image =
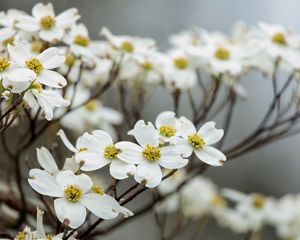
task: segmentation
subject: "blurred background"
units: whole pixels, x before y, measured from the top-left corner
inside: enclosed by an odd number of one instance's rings
[[[276,23],[292,27],[296,32],[300,32],[299,0],[254,0],[248,1],[236,0],[122,0],[51,0],[57,13],[71,7],[78,8],[82,16],[81,21],[86,24],[90,31],[92,38],[97,38],[100,28],[106,25],[114,34],[122,34],[135,35],[143,37],[151,37],[157,40],[158,45],[161,50],[167,50],[169,46],[167,40],[168,36],[195,25],[211,30],[221,31],[227,33],[235,22],[240,20],[250,24],[255,24],[259,21],[264,21],[270,23]],[[288,193],[295,193],[300,192],[299,181],[300,158],[298,149],[300,136],[287,139],[267,146],[261,149],[229,162],[222,168],[210,168],[205,174],[213,179],[219,186],[234,188],[247,192],[261,192],[268,195],[279,196]],[[270,79],[264,79],[259,73],[253,73],[242,79],[242,84],[248,92],[248,99],[239,101],[226,143],[225,148],[232,145],[252,131],[260,120],[270,103],[272,91]],[[147,216],[137,220],[108,236],[104,239],[120,239],[157,239],[157,230],[154,225],[149,219],[154,216]],[[145,118],[152,121],[160,111],[173,109],[170,97],[164,92],[157,92],[157,97],[152,100],[145,110]],[[0,0],[0,10],[6,10],[12,7],[30,12],[33,5],[38,2],[50,2],[48,1],[24,0]],[[205,234],[205,239],[241,239],[241,237],[236,238],[230,234],[224,238],[224,230],[212,228],[209,235]],[[180,109],[185,109],[186,100],[182,100]],[[179,113],[189,115],[190,111],[186,110]]]

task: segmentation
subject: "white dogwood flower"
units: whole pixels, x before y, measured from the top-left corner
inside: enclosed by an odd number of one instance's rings
[[[32,56],[29,51],[29,50],[24,47],[21,42],[16,42],[13,46],[8,44],[8,51],[12,60],[18,67],[25,68],[29,69],[36,74],[36,81],[44,85],[55,88],[60,88],[64,87],[67,83],[66,79],[60,74],[55,71],[51,70],[60,66],[64,64],[65,57],[59,54],[58,48],[53,47],[47,49],[37,56]]]
[[[94,130],[91,134],[85,133],[77,139],[76,146],[75,148],[69,141],[61,129],[58,133],[65,145],[70,150],[75,153],[75,160],[81,165],[81,170],[86,171],[91,171],[102,168],[109,164],[110,166],[110,173],[114,178],[119,179],[123,179],[128,177],[134,174],[136,168],[134,164],[137,164],[139,160],[138,158],[130,158],[130,152],[127,148],[136,148],[134,143],[129,142],[125,142],[125,141],[114,144],[112,139],[110,135],[106,132],[101,130]],[[125,156],[129,156],[128,158],[124,157],[120,158],[120,156]]]
[[[133,129],[129,133],[135,137],[140,146],[136,145],[135,148],[130,149],[131,155],[122,155],[118,156],[123,160],[128,160],[132,157],[139,159],[139,164],[135,173],[134,177],[137,182],[141,183],[150,188],[155,187],[159,185],[162,179],[162,172],[161,167],[168,169],[179,169],[184,167],[188,162],[188,160],[181,157],[179,152],[175,146],[165,146],[163,147],[159,146],[159,139],[158,132],[150,122],[147,125],[143,120],[139,120],[135,125]],[[124,152],[125,152],[129,149],[125,149]]]
[[[62,39],[65,33],[65,30],[75,23],[80,17],[77,8],[71,8],[63,12],[56,16],[53,7],[52,3],[45,4],[41,3],[37,3],[32,10],[32,16],[20,16],[17,23],[17,27],[25,31],[30,32],[38,32],[40,38],[46,41],[51,42],[56,42]]]
[[[120,212],[126,216],[131,216],[132,214],[129,210],[119,205],[117,201],[108,195],[104,194],[91,193],[91,191],[93,184],[92,180],[85,174],[76,175],[71,171],[68,170],[59,172],[55,177],[39,169],[32,169],[29,173],[29,177],[28,181],[31,187],[40,194],[56,198],[54,201],[54,206],[56,215],[60,222],[67,224],[72,228],[76,228],[83,224],[86,218],[86,208],[98,217],[104,219],[111,219],[117,217]]]
[[[181,149],[184,157],[188,157],[194,152],[199,159],[204,162],[210,165],[215,166],[222,166],[226,160],[226,156],[222,152],[215,148],[211,146],[216,143],[222,138],[224,133],[223,130],[215,128],[215,122],[211,121],[206,123],[197,131],[194,125],[191,121],[184,117],[179,117],[178,132],[182,138],[177,137],[173,137],[172,141],[177,147]]]

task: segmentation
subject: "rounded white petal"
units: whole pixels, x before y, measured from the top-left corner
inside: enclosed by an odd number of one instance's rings
[[[85,174],[76,175],[70,170],[66,170],[58,173],[56,177],[56,180],[59,185],[63,190],[69,185],[75,185],[79,187],[85,194],[87,192],[92,188],[93,184],[93,183],[90,177]]]
[[[27,32],[35,32],[39,30],[40,28],[39,22],[34,18],[30,16],[26,16],[20,16],[18,20],[19,20],[16,24],[16,26],[22,30],[23,30]]]
[[[45,4],[41,3],[38,3],[34,5],[32,9],[32,14],[35,18],[39,19],[46,16],[50,16],[54,17],[55,15],[52,3]]]
[[[98,152],[86,151],[81,151],[76,154],[75,157],[76,162],[80,164],[84,164],[81,166],[81,170],[86,171],[91,171],[99,169],[105,166],[110,163],[110,160],[104,157],[103,153]]]
[[[153,188],[159,185],[162,179],[162,172],[157,162],[151,162],[147,160],[144,160],[143,162],[139,164],[134,175],[135,180],[139,183],[145,183],[145,187],[146,186],[150,188]]]
[[[110,165],[110,172],[111,176],[117,179],[123,179],[127,178],[135,173],[136,168],[134,164],[127,163],[117,159],[112,160],[112,161]]]
[[[36,76],[34,72],[33,71],[26,68],[19,68],[17,69],[12,69],[7,71],[3,79],[2,83],[5,88],[9,88],[11,92],[15,93],[19,93],[25,91],[30,85],[35,78]]]
[[[76,142],[76,148],[79,149],[86,149],[90,150],[94,152],[102,152],[106,145],[104,145],[102,141],[98,138],[97,139],[94,135],[87,133],[85,133],[79,137]]]
[[[123,141],[115,144],[116,147],[121,150],[119,154],[118,152],[118,158],[128,163],[136,164],[140,163],[143,159],[142,153],[143,149],[138,145],[130,142],[124,141]]]
[[[54,175],[59,172],[58,167],[52,155],[49,151],[49,150],[44,147],[39,148],[36,149],[37,153],[37,158],[38,162],[42,168],[48,172],[49,174]]]
[[[222,152],[215,148],[210,146],[204,146],[203,149],[199,150],[196,150],[195,148],[195,153],[200,160],[210,165],[215,166],[222,166],[226,160],[226,157]]]
[[[54,71],[45,69],[37,76],[37,81],[47,86],[55,88],[60,88],[64,87],[67,83],[66,79],[59,73]]]
[[[11,38],[16,32],[16,30],[12,28],[8,27],[0,29],[0,42],[2,42],[6,40],[7,39]]]
[[[191,156],[192,152],[193,154],[193,149],[192,145],[189,144],[185,139],[178,137],[173,137],[170,139],[170,143],[172,146],[176,146],[178,152],[179,151],[181,154],[181,156],[186,157],[184,158]]]
[[[45,171],[38,169],[31,169],[29,173],[29,178],[28,180],[29,184],[34,190],[43,195],[54,197],[62,197],[64,194],[62,190],[59,186],[56,181],[56,178]]]
[[[59,54],[59,49],[55,47],[51,47],[42,52],[41,54],[37,56],[37,59],[39,59],[43,65],[44,68],[47,69],[53,69],[59,67],[64,64],[65,58],[64,56]]]
[[[224,133],[225,132],[221,129],[216,129],[215,126],[215,122],[211,121],[209,121],[202,126],[198,132],[205,140],[206,144],[209,145],[215,144],[217,142],[223,137]]]
[[[51,42],[55,42],[53,43],[60,41],[63,37],[65,33],[65,31],[61,28],[55,27],[53,28],[48,30],[44,30],[42,29],[39,33],[40,38],[45,41]]]
[[[188,160],[181,157],[180,154],[179,152],[178,154],[178,149],[174,146],[167,146],[161,148],[161,157],[158,161],[158,162],[160,165],[161,166],[168,169],[178,169],[184,167],[188,162]]]
[[[143,147],[145,147],[147,144],[152,145],[158,146],[159,144],[158,133],[157,131],[152,124],[153,123],[148,122],[148,124],[144,124],[146,123],[142,120],[139,120],[135,125],[133,130],[132,131],[133,134],[139,144]]]
[[[79,9],[73,8],[69,8],[71,9],[68,9],[58,15],[57,14],[56,21],[56,25],[64,28],[69,27],[77,21],[80,17],[78,10]]]
[[[178,123],[177,130],[178,128],[178,134],[181,136],[185,138],[190,134],[196,133],[196,129],[193,123],[188,119],[184,117],[180,117]]]
[[[155,122],[155,126],[158,128],[162,125],[168,125],[175,126],[176,120],[175,113],[171,111],[167,111],[160,113],[157,117]]]
[[[118,216],[119,212],[125,215],[126,216],[131,216],[132,214],[129,210],[125,208],[120,206],[118,202],[113,198],[105,194],[103,195],[92,193],[88,193],[90,194],[86,194],[81,200],[81,203],[90,211],[98,217],[104,219],[112,219]]]
[[[106,132],[102,130],[95,130],[91,133],[100,141],[101,141],[102,146],[105,146],[103,147],[113,144],[113,141],[110,135]]]
[[[8,51],[11,58],[15,63],[21,67],[26,67],[25,64],[26,60],[30,59],[30,55],[28,50],[24,47],[21,45],[22,44],[18,42],[13,45],[15,46],[9,45],[7,47]]]
[[[69,223],[69,227],[73,228],[77,228],[84,223],[84,222],[86,218],[86,208],[79,202],[80,203],[75,203],[67,201],[65,198],[59,198],[61,199],[56,199],[54,202],[54,206],[57,218],[58,218],[60,222],[68,221]]]

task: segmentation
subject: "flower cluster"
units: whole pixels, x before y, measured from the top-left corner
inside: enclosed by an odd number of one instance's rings
[[[232,189],[225,188],[219,189],[209,178],[198,176],[191,181],[178,192],[174,194],[157,207],[157,211],[161,213],[173,213],[178,211],[182,212],[183,216],[188,219],[192,219],[195,221],[200,221],[208,217],[213,217],[220,227],[228,228],[238,234],[248,234],[246,233],[258,234],[262,231],[264,227],[271,226],[275,229],[277,236],[281,239],[299,239],[300,235],[299,229],[300,221],[299,207],[300,202],[299,195],[288,194],[280,198],[269,197],[259,193],[246,194]],[[159,187],[160,194],[165,195],[174,191],[183,180],[186,173],[181,170],[161,184]]]

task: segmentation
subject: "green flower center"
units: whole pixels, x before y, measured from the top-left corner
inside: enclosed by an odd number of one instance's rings
[[[49,15],[49,16],[42,17],[40,20],[40,24],[41,28],[46,29],[44,30],[52,29],[50,28],[54,27],[55,23],[55,18]]]
[[[26,238],[27,233],[23,231],[22,232],[18,232],[18,233],[15,238],[15,240],[25,240]]]
[[[37,74],[40,74],[43,70],[44,68],[41,62],[36,58],[32,58],[30,59],[25,62],[27,67],[32,70]]]
[[[101,186],[98,185],[94,183],[91,189],[94,193],[101,195],[103,195],[105,193]]]
[[[211,200],[212,205],[216,207],[225,207],[227,204],[226,200],[221,196],[217,194],[215,194]]]
[[[218,47],[220,48],[217,48],[214,55],[215,57],[216,58],[220,60],[226,60],[230,58],[230,51],[223,47]]]
[[[13,45],[14,40],[14,36],[11,37],[6,39],[2,42],[3,46],[7,46],[8,44]]]
[[[151,161],[155,161],[159,159],[161,156],[161,152],[159,147],[153,145],[149,145],[147,144],[142,153],[143,157]]]
[[[39,93],[41,93],[43,89],[42,84],[38,82],[33,82],[30,88],[32,89],[36,89]]]
[[[159,129],[161,135],[165,136],[166,137],[171,137],[175,135],[176,133],[176,131],[174,127],[170,125],[161,125]]]
[[[76,56],[74,54],[70,53],[68,53],[67,55],[66,53],[65,60],[65,64],[69,66],[71,66],[75,63],[76,59]]]
[[[116,158],[116,157],[120,151],[120,150],[115,147],[115,145],[111,144],[113,145],[109,145],[105,147],[104,152],[104,156],[107,158],[112,159]]]
[[[47,234],[47,236],[46,240],[53,240],[53,235],[51,234]]]
[[[87,47],[89,45],[90,41],[91,40],[87,37],[83,36],[79,34],[80,35],[76,35],[73,40],[74,43],[81,46]]]
[[[284,34],[280,32],[275,34],[272,36],[272,41],[275,43],[282,45],[287,45],[286,39]]]
[[[91,100],[89,101],[84,105],[87,110],[90,111],[94,111],[95,110],[97,106],[97,102],[95,100]]]
[[[44,46],[43,47],[43,42],[38,40],[37,41],[33,41],[31,45],[31,51],[39,53],[42,51]]]
[[[134,47],[132,43],[126,40],[124,40],[121,44],[120,48],[125,51],[128,52],[132,52],[134,51]]]
[[[188,141],[194,148],[198,149],[202,149],[205,144],[205,141],[201,135],[197,133],[193,133],[195,134],[188,135]]]
[[[140,65],[142,66],[144,70],[148,71],[153,69],[153,64],[150,62],[145,62],[142,64]]]
[[[67,200],[71,202],[78,202],[83,195],[83,193],[80,187],[76,185],[69,185],[64,189],[64,193]]]
[[[173,62],[175,66],[176,67],[180,69],[184,69],[188,67],[189,63],[188,59],[185,57],[176,57],[178,58],[174,58],[173,61]]]
[[[2,72],[9,68],[10,67],[10,63],[8,59],[6,57],[2,57],[1,55],[0,60],[0,72]]]
[[[252,203],[253,207],[259,209],[263,207],[264,207],[265,203],[265,197],[261,194],[253,194],[252,199]]]

